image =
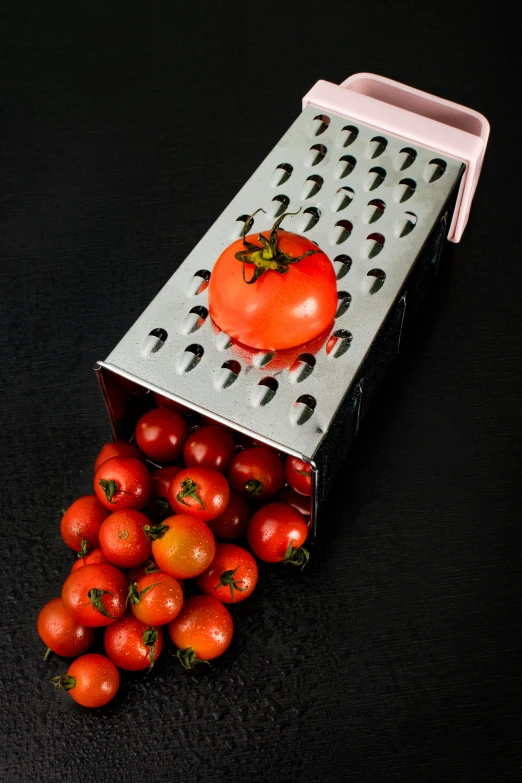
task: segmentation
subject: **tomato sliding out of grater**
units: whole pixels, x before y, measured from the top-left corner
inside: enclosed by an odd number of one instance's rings
[[[477,112],[379,76],[358,73],[339,86],[320,80],[305,97],[301,114],[104,362],[95,365],[116,438],[132,439],[136,420],[153,405],[151,392],[159,393],[202,415],[309,464],[313,476],[310,516],[311,533],[315,536],[320,508],[357,432],[378,385],[399,348],[401,336],[436,273],[444,240],[459,241],[466,223],[490,131],[487,120]],[[334,326],[324,340],[282,352],[254,350],[236,344],[212,322],[208,312],[208,286],[213,264],[227,246],[241,235],[246,218],[261,207],[266,211],[256,213],[254,231],[266,231],[281,212],[302,210],[287,222],[286,229],[309,237],[331,258],[337,274],[339,302]],[[138,394],[122,393],[122,388],[139,390]]]

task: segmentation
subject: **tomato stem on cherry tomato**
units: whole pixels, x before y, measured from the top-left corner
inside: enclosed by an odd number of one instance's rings
[[[158,639],[158,631],[150,627],[144,630],[142,638],[144,645],[150,647],[150,659],[149,667],[147,673],[150,673],[154,665],[155,651],[155,644]],[[146,588],[144,592],[151,588]]]
[[[51,656],[52,651],[50,647],[48,647],[44,656],[44,661],[45,661],[49,660],[50,654]]]
[[[161,583],[157,582],[146,587],[142,590],[138,592],[137,586],[138,588],[137,582],[132,582],[129,587],[129,592],[127,600],[132,604],[136,605],[141,602],[141,596],[146,593],[154,587],[158,586]]]
[[[66,508],[62,508],[61,507],[60,512],[62,516],[63,517],[66,513],[68,509],[68,507]]]
[[[235,258],[243,263],[243,280],[248,284],[253,284],[268,270],[275,271],[281,274],[286,274],[290,266],[319,251],[315,249],[309,249],[299,257],[292,257],[280,250],[278,246],[278,228],[285,217],[299,214],[300,210],[293,213],[285,212],[278,218],[272,227],[268,239],[260,233],[257,240],[261,242],[262,248],[246,240],[246,234],[252,224],[253,215],[246,221],[242,233],[243,243],[246,250],[235,253]],[[254,265],[253,276],[248,280],[245,275],[245,264]]]
[[[85,606],[91,605],[104,616],[108,618],[117,619],[114,615],[110,614],[104,605],[102,599],[103,595],[108,595],[113,596],[114,594],[110,591],[97,588],[91,588],[87,594],[90,600]]]
[[[76,685],[76,680],[74,677],[64,674],[55,677],[49,680],[53,686],[60,690],[67,691],[75,687]]]
[[[284,557],[284,563],[296,565],[301,567],[301,571],[307,564],[310,556],[308,550],[302,547],[293,547],[293,543],[291,541],[290,543]]]
[[[81,540],[81,546],[80,550],[77,554],[78,559],[85,557],[88,553],[89,552],[87,544],[88,544],[87,540],[83,537]]]
[[[104,479],[100,479],[99,484],[102,488],[108,502],[113,503],[113,498],[115,494],[119,491],[119,486],[116,481],[112,480],[112,479],[108,481]]]
[[[184,505],[189,506],[190,504],[183,499],[192,497],[200,504],[203,509],[205,509],[205,505],[201,497],[197,494],[198,486],[191,478],[187,478],[182,481],[181,486],[182,487],[181,491],[177,493],[176,498],[178,501]]]
[[[244,592],[248,589],[240,586],[238,582],[235,581],[234,577],[239,567],[240,566],[236,566],[236,568],[232,570],[228,570],[222,573],[220,579],[218,583],[214,589],[216,590],[222,586],[226,587],[227,586],[230,588],[232,599],[235,603],[235,595],[234,591]],[[243,580],[239,580],[239,582],[243,582]]]
[[[160,524],[155,525],[145,525],[143,529],[147,537],[152,541],[162,537],[169,529],[168,525]],[[148,560],[145,569],[151,563],[155,565],[154,560]],[[161,570],[157,568],[153,568],[145,573],[151,573],[156,570]]]
[[[189,670],[193,669],[197,664],[201,663],[205,663],[209,665],[209,661],[197,658],[195,652],[193,648],[187,648],[184,650],[178,649],[176,655],[184,669]]]
[[[249,479],[245,485],[245,491],[251,496],[257,496],[262,495],[263,491],[263,486],[262,482],[256,479]]]

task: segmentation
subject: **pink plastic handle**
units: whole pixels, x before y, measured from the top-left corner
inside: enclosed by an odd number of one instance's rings
[[[303,99],[303,108],[309,105],[335,112],[418,144],[463,160],[466,164],[448,237],[452,242],[459,242],[467,222],[472,201],[480,175],[490,129],[487,119],[481,114],[471,109],[386,78],[368,73],[360,73],[351,76],[339,86],[320,79]]]

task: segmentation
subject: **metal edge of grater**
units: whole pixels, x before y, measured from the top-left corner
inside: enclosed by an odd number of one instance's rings
[[[319,511],[378,385],[399,348],[402,333],[436,273],[442,246],[462,195],[462,180],[470,162],[411,141],[407,133],[395,135],[338,112],[313,104],[307,106],[107,358],[96,366],[115,437],[131,438],[137,420],[147,407],[147,401],[130,400],[124,414],[117,414],[111,375],[121,377],[150,392],[157,392],[284,453],[300,457],[312,467],[311,532],[315,536]],[[262,207],[267,214],[257,213],[253,230],[265,231],[282,211],[301,212],[285,221],[286,229],[309,236],[332,260],[337,273],[339,306],[331,332],[321,341],[298,348],[294,353],[247,350],[218,330],[209,317],[207,291],[212,266],[226,246],[239,237],[247,217]]]

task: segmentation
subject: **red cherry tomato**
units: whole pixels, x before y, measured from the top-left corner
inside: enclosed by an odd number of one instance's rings
[[[182,468],[178,466],[169,466],[158,469],[152,474],[153,486],[153,494],[150,507],[153,511],[161,516],[170,516],[172,511],[168,502],[168,490],[170,483]]]
[[[250,513],[249,507],[243,497],[235,491],[231,491],[230,495],[230,499],[225,509],[222,514],[213,520],[206,522],[216,537],[228,540],[234,540],[240,538],[246,531]]]
[[[185,444],[183,455],[186,466],[203,466],[213,468],[225,474],[235,451],[235,445],[231,436],[223,427],[212,425],[200,428],[190,435]]]
[[[261,232],[265,240],[261,245],[259,234],[252,234],[229,245],[215,263],[209,285],[208,294],[210,313],[214,322],[233,339],[255,348],[278,350],[302,344],[319,335],[333,323],[338,303],[335,271],[329,258],[310,240],[297,234],[277,230],[281,217],[271,231]]]
[[[203,521],[215,519],[223,513],[230,499],[230,490],[227,480],[221,473],[214,469],[205,467],[191,467],[182,469],[173,480],[169,487],[168,500],[174,512],[190,514]]]
[[[112,514],[105,520],[100,529],[99,537],[101,550],[109,562],[121,568],[132,568],[144,563],[151,557],[152,549],[151,543],[144,528],[150,526],[150,521],[142,512],[132,509],[126,509]]]
[[[181,454],[188,435],[188,426],[179,413],[167,408],[158,408],[145,413],[140,419],[136,427],[136,439],[139,446],[148,457],[160,462],[167,462],[173,460]]]
[[[148,504],[152,495],[153,487],[152,479],[145,465],[135,458],[121,457],[114,457],[105,461],[96,472],[94,480],[94,490],[99,501],[111,512],[123,509],[142,509]]]
[[[151,670],[162,650],[163,644],[163,633],[161,628],[154,628],[141,622],[131,613],[127,613],[105,629],[104,642],[105,650],[110,660],[121,669],[129,671]]]
[[[61,597],[57,597],[48,602],[39,613],[37,624],[38,633],[48,649],[46,659],[51,651],[61,656],[72,657],[83,654],[93,642],[95,633],[93,629],[84,627],[76,623],[65,610]]]
[[[265,446],[259,446],[245,449],[234,457],[230,467],[229,476],[232,487],[243,495],[258,500],[264,500],[271,497],[280,490],[284,482],[284,471],[282,462],[275,451]]]
[[[166,530],[162,536],[152,542],[152,552],[155,561],[162,571],[177,579],[185,579],[197,576],[208,568],[215,555],[215,540],[210,528],[202,521],[191,515],[185,514],[179,514],[168,518],[161,524]]]
[[[291,506],[301,513],[305,517],[309,517],[311,513],[311,501],[310,497],[298,493],[290,487],[286,487],[273,499],[278,502],[283,502]]]
[[[167,397],[156,392],[153,392],[154,401],[159,408],[167,408],[176,411],[183,415],[187,410],[183,405]]]
[[[297,492],[304,495],[311,495],[312,487],[312,472],[309,464],[293,456],[288,456],[286,460],[285,467],[286,478],[289,485]]]
[[[272,563],[285,561],[304,566],[308,559],[308,552],[301,547],[308,535],[308,528],[304,519],[300,513],[291,506],[281,503],[270,503],[259,509],[253,516],[248,525],[247,534],[248,543],[255,555],[261,560]]]
[[[87,495],[76,500],[65,512],[61,520],[60,529],[63,540],[73,551],[85,553],[99,545],[98,535],[101,525],[108,515],[108,511],[95,495]]]
[[[64,583],[61,596],[65,609],[75,622],[86,627],[97,627],[107,625],[120,617],[125,609],[128,590],[127,582],[121,571],[109,564],[97,564],[85,566],[69,574]]]
[[[183,603],[183,591],[178,581],[162,571],[146,575],[131,583],[130,596],[130,608],[136,618],[147,625],[158,626],[166,624],[176,617],[181,610]]]
[[[258,568],[256,562],[250,553],[244,548],[231,544],[224,543],[216,545],[216,554],[209,568],[195,580],[201,591],[225,603],[240,602],[250,596],[256,586],[258,578]]]
[[[188,669],[193,668],[198,662],[211,660],[224,653],[231,643],[233,632],[233,623],[231,615],[224,605],[214,597],[203,595],[192,597],[186,600],[180,613],[168,626],[169,634],[173,642],[178,648],[178,657],[183,666]]]
[[[94,464],[94,473],[107,460],[114,457],[132,457],[144,462],[144,456],[135,445],[124,441],[116,441],[116,442],[104,444]]]
[[[66,675],[55,677],[51,681],[58,689],[67,691],[74,701],[83,706],[91,708],[98,708],[108,703],[117,693],[120,681],[119,673],[115,665],[103,655],[91,653],[78,657],[70,666]]]
[[[105,563],[109,562],[103,553],[101,548],[98,547],[83,557],[78,557],[71,567],[71,573],[86,565],[98,564]]]

